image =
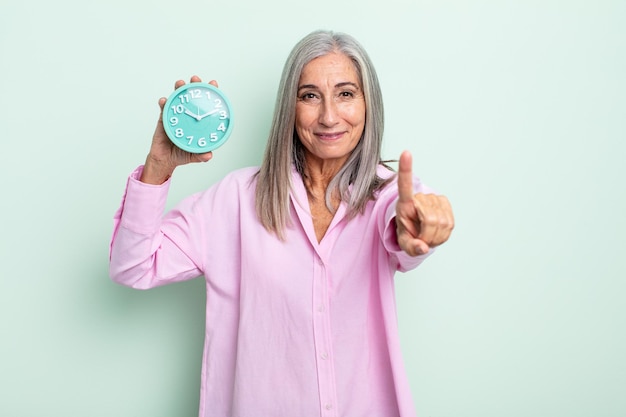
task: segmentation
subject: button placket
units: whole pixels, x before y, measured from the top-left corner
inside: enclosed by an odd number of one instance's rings
[[[316,364],[317,370],[319,391],[320,409],[324,416],[336,416],[336,387],[334,369],[332,357],[332,338],[330,326],[330,319],[328,305],[328,279],[325,266],[323,260],[317,255],[314,264],[313,301],[313,305],[315,309],[313,317],[315,348],[317,356]]]

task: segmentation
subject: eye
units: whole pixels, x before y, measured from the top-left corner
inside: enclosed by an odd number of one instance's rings
[[[346,101],[350,101],[356,98],[357,97],[357,93],[351,90],[344,90],[346,91],[341,91],[338,95],[337,99],[339,100]]]
[[[300,95],[300,100],[307,102],[316,101],[319,97],[315,93],[311,92],[307,92],[305,93]]]

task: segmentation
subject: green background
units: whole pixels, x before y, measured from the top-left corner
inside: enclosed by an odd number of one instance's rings
[[[386,105],[386,158],[397,158],[404,148],[414,152],[414,173],[449,197],[456,211],[457,227],[452,240],[418,270],[396,277],[402,349],[420,417],[622,417],[626,415],[626,267],[624,257],[626,246],[626,1],[493,0],[463,1],[391,0],[383,1],[206,1],[38,0],[3,2],[0,8],[1,235],[0,251],[0,416],[181,417],[197,415],[204,309],[202,279],[144,292],[119,287],[108,279],[108,246],[112,223],[128,173],[144,160],[158,113],[157,99],[171,93],[174,81],[194,74],[218,80],[238,115],[234,133],[209,164],[181,168],[174,176],[169,205],[213,183],[233,169],[260,163],[282,65],[294,42],[317,27],[351,33],[365,45],[379,72]]]

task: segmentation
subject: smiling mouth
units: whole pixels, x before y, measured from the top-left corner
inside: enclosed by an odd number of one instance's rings
[[[329,133],[316,133],[315,135],[322,140],[326,140],[330,141],[340,139],[346,133],[344,132],[331,132]]]

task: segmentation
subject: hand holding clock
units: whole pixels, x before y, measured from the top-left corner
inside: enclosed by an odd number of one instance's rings
[[[203,153],[194,153],[188,152],[176,146],[167,135],[164,127],[163,120],[164,107],[167,99],[163,97],[159,99],[159,104],[161,111],[157,125],[154,133],[150,150],[147,156],[143,171],[140,180],[145,183],[154,184],[162,184],[170,177],[177,166],[192,163],[209,161],[213,156],[211,151]],[[175,90],[186,84],[182,79],[175,82]],[[190,80],[192,82],[201,82],[200,77],[193,75]],[[209,84],[217,87],[218,83],[213,79]]]

